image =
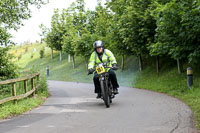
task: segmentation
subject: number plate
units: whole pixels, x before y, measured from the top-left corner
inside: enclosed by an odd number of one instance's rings
[[[101,74],[105,72],[105,70],[103,66],[97,66],[96,68],[96,72],[99,74]]]

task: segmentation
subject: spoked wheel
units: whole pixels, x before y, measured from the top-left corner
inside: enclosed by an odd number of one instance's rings
[[[101,89],[104,102],[107,108],[111,107],[110,106],[110,100],[112,102],[110,99],[108,90],[107,86],[108,87],[104,81],[102,81],[100,82],[101,86]]]

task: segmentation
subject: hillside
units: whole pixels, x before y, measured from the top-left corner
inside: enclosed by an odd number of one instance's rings
[[[46,74],[46,67],[49,66],[50,74],[50,76],[46,79],[51,80],[74,81],[77,82],[92,82],[92,75],[87,76],[87,72],[85,62],[80,56],[76,56],[75,59],[76,68],[74,70],[72,67],[72,61],[68,63],[68,55],[65,53],[63,53],[62,61],[59,60],[59,51],[54,51],[53,59],[51,59],[51,52],[50,48],[46,47],[45,48],[45,44],[35,44],[33,45],[26,45],[19,47],[19,46],[12,49],[10,53],[13,53],[16,58],[15,59],[16,64],[20,67],[20,71],[26,71],[32,69],[36,69],[41,71],[41,73]],[[125,61],[125,66],[126,70],[122,72],[121,70],[116,71],[119,82],[120,85],[125,86],[132,86],[134,79],[135,75],[135,71],[137,71],[137,64],[135,64],[135,57],[130,57]],[[44,56],[44,58],[40,58],[40,54],[39,53],[41,49],[45,49]],[[119,66],[120,66],[121,61],[121,57],[117,58]]]

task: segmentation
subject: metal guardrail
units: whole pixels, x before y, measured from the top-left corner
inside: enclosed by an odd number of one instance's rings
[[[40,72],[37,72],[37,73],[26,76],[21,78],[13,79],[2,81],[0,82],[0,86],[3,85],[10,85],[11,83],[12,87],[12,95],[14,96],[6,98],[5,98],[1,100],[0,101],[0,105],[7,102],[12,101],[14,101],[15,105],[17,102],[17,100],[19,100],[29,96],[32,94],[35,95],[37,92],[38,87],[39,89],[39,78]],[[16,82],[22,82],[20,81],[24,81],[24,92],[26,93],[19,95],[17,95]],[[28,89],[28,80],[31,80],[31,89],[29,92]],[[38,80],[36,87],[34,83],[35,81],[35,79],[33,78],[37,78],[37,82]]]

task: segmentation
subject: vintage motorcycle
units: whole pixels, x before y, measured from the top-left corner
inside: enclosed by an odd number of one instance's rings
[[[102,63],[96,66],[96,70],[93,70],[93,72],[96,71],[99,77],[99,80],[101,88],[101,96],[103,97],[101,97],[103,100],[107,108],[111,107],[110,106],[110,103],[112,103],[112,100],[115,96],[113,92],[113,87],[111,82],[109,78],[109,73],[105,71],[107,70],[104,69],[109,68],[113,69],[111,68],[113,67],[107,67],[106,63]]]

